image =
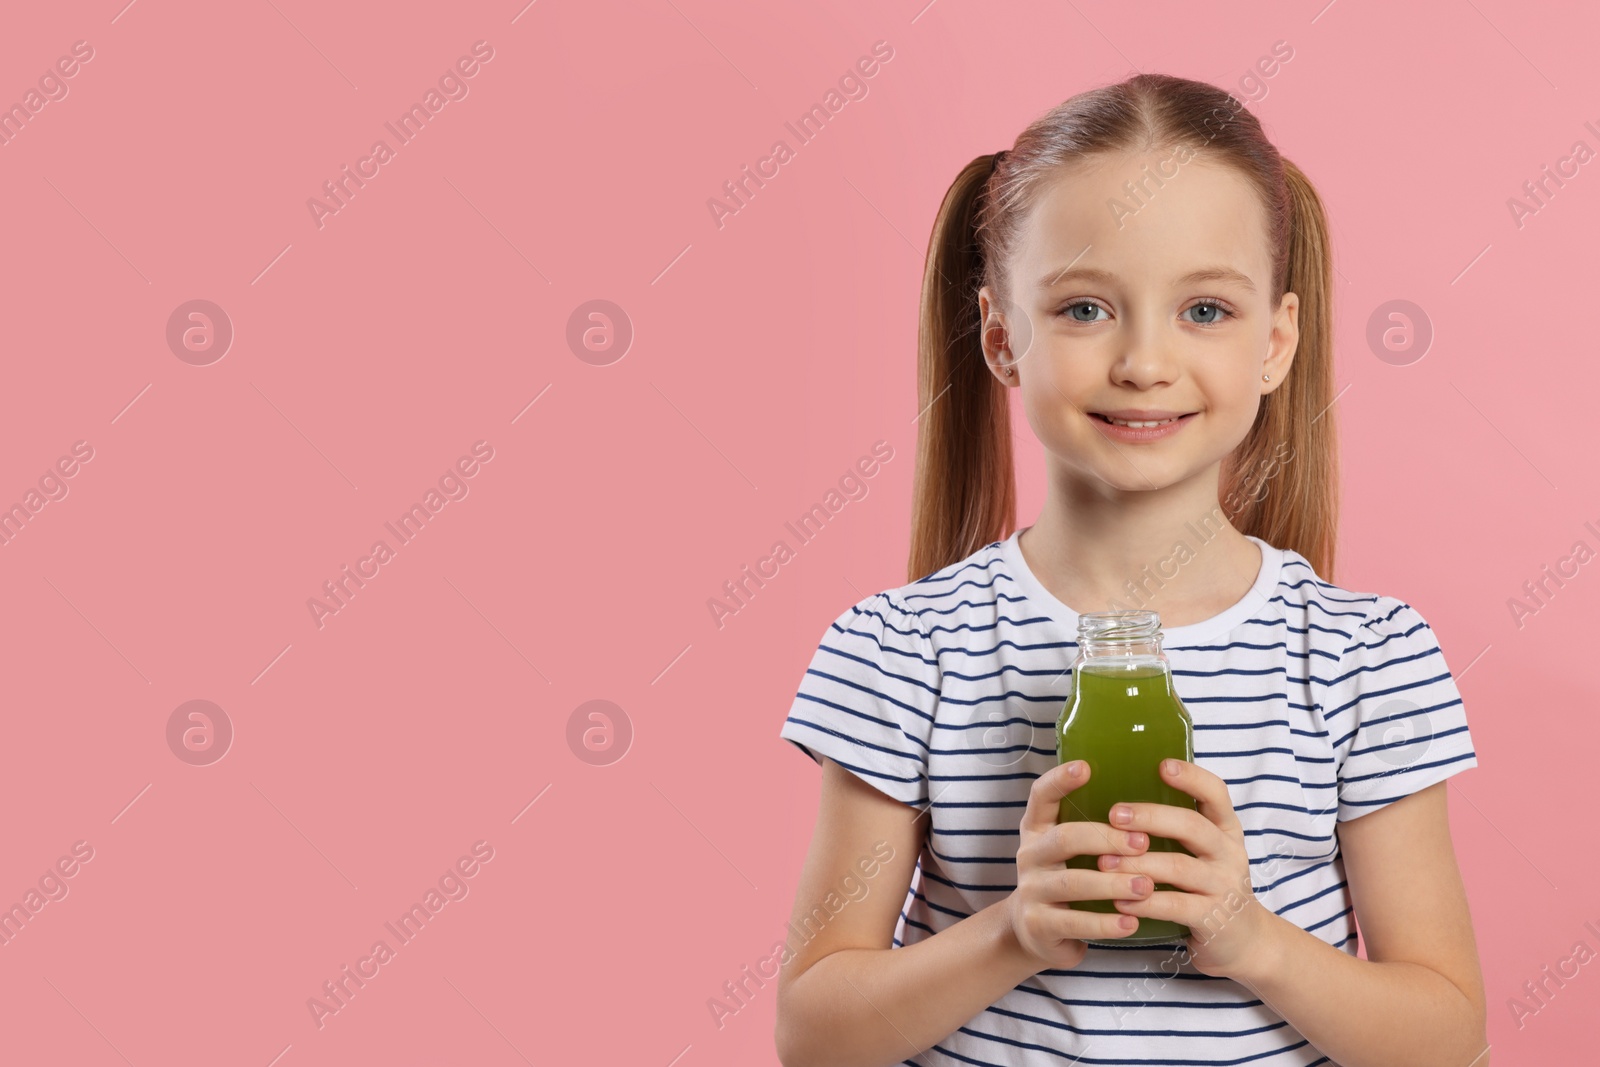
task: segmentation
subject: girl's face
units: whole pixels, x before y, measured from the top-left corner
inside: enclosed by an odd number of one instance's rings
[[[1298,297],[1291,292],[1273,307],[1265,211],[1251,187],[1231,168],[1204,163],[1203,158],[1159,152],[1105,155],[1062,170],[1035,204],[1008,272],[1012,306],[1000,306],[987,285],[980,293],[985,357],[1001,382],[1020,387],[1028,422],[1058,468],[1102,487],[1133,491],[1163,488],[1215,468],[1249,433],[1262,397],[1282,383],[1296,349]],[[1112,429],[1103,415],[1150,411],[1142,420],[1182,417],[1155,439],[1135,440]]]

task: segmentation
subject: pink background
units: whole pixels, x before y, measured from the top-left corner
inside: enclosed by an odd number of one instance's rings
[[[4,1060],[85,1064],[626,1063],[653,1066],[772,1063],[773,986],[718,1029],[706,1001],[780,938],[814,816],[818,770],[776,733],[825,624],[862,595],[904,583],[915,428],[914,344],[922,252],[937,204],[958,169],[1070,94],[1147,69],[1230,85],[1323,192],[1333,220],[1345,491],[1340,584],[1403,597],[1432,621],[1463,690],[1482,767],[1451,780],[1453,828],[1480,938],[1495,1063],[1563,1062],[1588,1045],[1600,982],[1592,964],[1519,1030],[1506,1002],[1600,923],[1591,811],[1600,565],[1590,564],[1520,629],[1506,603],[1600,521],[1590,405],[1600,382],[1591,315],[1600,182],[1592,163],[1519,229],[1506,202],[1600,123],[1595,14],[1576,5],[1255,3],[1149,12],[1110,2],[1010,4],[1003,18],[977,3],[482,3],[416,6],[111,1],[17,8],[0,40],[0,104],[18,99],[80,39],[95,55],[0,153],[6,219],[0,505],[18,501],[80,439],[94,456],[0,553],[6,707],[0,904],[18,900],[80,839],[95,855],[0,953]],[[828,528],[720,630],[705,605],[881,438],[895,456]],[[468,888],[319,1030],[306,1004],[478,840],[495,849]],[[426,128],[319,229],[305,205],[479,39],[495,54]],[[479,440],[495,451],[453,502],[320,629],[305,606]],[[770,145],[880,39],[895,50],[855,99],[720,230],[705,203]],[[224,759],[203,767],[180,762],[165,739],[173,709],[196,698],[219,704],[237,732]],[[1366,346],[1368,316],[1397,298],[1424,308],[1436,337],[1421,361],[1391,366]],[[578,359],[565,338],[574,309],[596,298],[620,305],[635,330],[625,357],[602,367]],[[220,361],[195,367],[167,348],[167,319],[194,298],[220,304],[236,333]],[[624,760],[589,766],[568,747],[568,717],[592,698],[616,702],[634,730]],[[1040,450],[1018,412],[1023,524],[1042,499]],[[1239,82],[1281,39],[1295,55],[1253,91]]]

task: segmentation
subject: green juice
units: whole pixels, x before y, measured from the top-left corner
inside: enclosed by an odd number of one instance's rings
[[[1087,782],[1070,792],[1061,802],[1058,821],[1088,821],[1110,824],[1109,811],[1117,802],[1152,802],[1197,809],[1197,800],[1162,780],[1158,766],[1164,757],[1193,761],[1192,721],[1175,692],[1166,659],[1158,650],[1154,656],[1109,656],[1078,660],[1070,693],[1057,724],[1059,762],[1083,759],[1091,771]],[[1126,936],[1103,940],[1089,940],[1089,944],[1126,945],[1178,943],[1190,935],[1189,927],[1180,923],[1141,917],[1138,929]],[[1148,852],[1189,852],[1175,840],[1151,835]],[[1104,913],[1118,912],[1111,900],[1067,902],[1071,908]],[[1098,870],[1098,854],[1068,858],[1067,868]],[[1170,891],[1176,887],[1157,881],[1155,891]]]

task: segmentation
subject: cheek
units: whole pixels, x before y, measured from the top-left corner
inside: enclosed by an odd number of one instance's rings
[[[1070,376],[1046,359],[1036,359],[1024,375],[1020,389],[1022,405],[1028,422],[1036,437],[1045,445],[1065,443],[1071,436],[1071,426],[1077,417],[1068,399],[1077,404],[1076,394],[1070,389]]]
[[[1246,430],[1254,420],[1262,399],[1261,388],[1269,384],[1261,381],[1262,371],[1256,369],[1255,361],[1246,354],[1241,353],[1225,367],[1218,367],[1206,377],[1205,388],[1208,401],[1223,421],[1243,421]]]
[[[1075,350],[1063,345],[1056,351],[1041,343],[1032,356],[1022,383],[1023,398],[1029,409],[1031,422],[1036,413],[1050,424],[1063,427],[1083,423],[1082,409],[1105,391],[1106,368],[1095,352],[1081,348]]]
[[[1033,435],[1047,452],[1074,466],[1091,461],[1109,442],[1096,430],[1082,410],[1094,390],[1083,378],[1081,370],[1068,369],[1041,359],[1024,378],[1020,389],[1022,406]]]

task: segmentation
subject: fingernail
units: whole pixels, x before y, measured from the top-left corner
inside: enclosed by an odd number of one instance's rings
[[[1075,778],[1081,775],[1083,765],[1081,761],[1073,761],[1068,764],[1068,776]]]
[[[1169,759],[1162,762],[1162,771],[1169,775],[1176,775],[1179,770],[1178,764],[1174,761]]]
[[[1134,832],[1129,835],[1129,846],[1138,849],[1145,849],[1148,845],[1148,836],[1141,832]]]
[[[1149,879],[1143,876],[1138,876],[1132,880],[1132,888],[1135,893],[1143,894],[1149,891],[1151,887]]]
[[[1119,926],[1124,929],[1134,929],[1138,924],[1138,918],[1135,916],[1122,915],[1119,919]]]
[[[1132,818],[1132,813],[1130,808],[1124,805],[1116,805],[1111,812],[1111,818],[1113,822],[1124,825],[1130,822]]]
[[[1102,856],[1102,860],[1104,869],[1114,869],[1120,866],[1121,857],[1113,854],[1107,854]]]

